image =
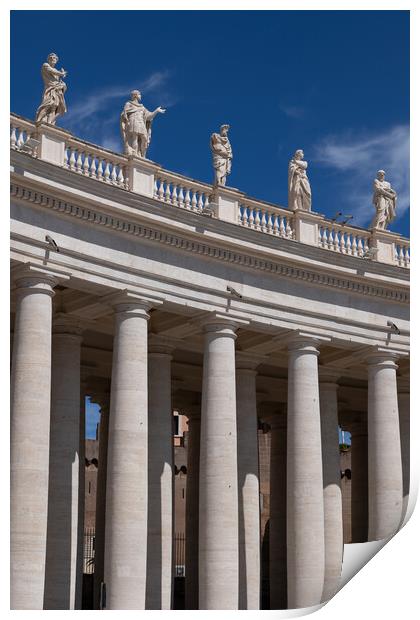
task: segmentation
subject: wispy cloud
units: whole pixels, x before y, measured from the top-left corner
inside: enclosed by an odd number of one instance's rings
[[[378,169],[384,169],[387,174],[387,178],[398,193],[397,212],[397,217],[401,216],[409,207],[409,127],[405,125],[398,125],[386,131],[362,136],[351,133],[340,135],[330,136],[317,145],[315,159],[322,164],[337,171],[342,177],[342,194],[340,198],[354,216],[354,223],[364,225],[370,222],[373,214],[371,205],[372,183]]]
[[[305,112],[304,108],[300,106],[290,105],[284,105],[280,104],[280,110],[288,117],[294,119],[299,119],[304,117],[305,113]]]
[[[131,83],[113,86],[109,88],[103,88],[87,94],[81,99],[75,101],[69,108],[66,118],[66,127],[75,133],[87,139],[97,141],[102,145],[113,150],[119,150],[121,146],[119,136],[119,118],[120,110],[117,104],[119,99],[128,97],[131,90],[138,89],[144,93],[159,96],[161,105],[166,106],[174,105],[176,98],[164,88],[170,76],[169,71],[160,71],[152,74],[145,79],[135,80]]]

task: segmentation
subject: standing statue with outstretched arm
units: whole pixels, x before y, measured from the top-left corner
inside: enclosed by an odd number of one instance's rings
[[[215,172],[214,183],[215,186],[225,186],[227,178],[231,171],[231,164],[233,156],[231,145],[227,135],[230,127],[229,125],[225,124],[220,127],[220,133],[214,133],[211,135],[210,146],[212,152],[213,166]]]
[[[36,123],[45,122],[55,126],[57,118],[65,114],[67,110],[64,95],[67,89],[66,83],[61,80],[68,74],[64,69],[59,70],[55,68],[59,59],[56,53],[50,53],[47,60],[42,66],[41,73],[44,84],[44,88],[42,101],[36,113]]]
[[[304,155],[303,150],[298,149],[289,163],[288,176],[288,205],[290,210],[298,210],[311,211],[311,189],[308,177],[306,171],[309,164],[303,159]]]
[[[396,209],[397,193],[392,189],[391,184],[387,181],[385,181],[385,171],[379,170],[376,178],[373,183],[373,195],[372,200],[374,207],[375,205],[376,213],[370,227],[385,230],[396,215]]]
[[[152,121],[158,113],[164,114],[166,110],[161,107],[156,108],[152,113],[141,103],[141,93],[138,89],[131,92],[131,99],[125,105],[120,117],[120,126],[124,147],[125,154],[144,158],[146,157],[146,153],[151,141]]]

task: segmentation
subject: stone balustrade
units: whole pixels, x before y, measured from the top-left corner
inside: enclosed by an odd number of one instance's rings
[[[180,176],[161,171],[155,175],[154,190],[154,197],[158,200],[170,204],[195,212],[200,213],[209,208],[211,198],[212,188],[210,185],[201,184]]]
[[[244,200],[239,206],[238,223],[243,226],[266,233],[290,239],[294,239],[293,214],[291,211],[251,200]]]
[[[250,198],[241,192],[232,188],[214,188],[209,184],[195,181],[187,177],[163,170],[161,166],[153,162],[118,154],[74,137],[67,131],[57,127],[44,124],[39,125],[11,113],[10,147],[16,151],[24,151],[32,156],[49,162],[81,175],[152,198],[160,202],[200,214],[209,215],[228,222],[266,234],[315,246],[323,249],[358,258],[382,262],[405,268],[410,266],[409,240],[391,231],[369,230],[337,223],[315,212],[294,211]]]
[[[370,231],[360,229],[356,227],[341,224],[326,220],[319,226],[319,246],[323,248],[344,254],[359,257],[363,257],[369,250]]]
[[[126,169],[127,162],[127,158],[115,154],[106,150],[99,148],[95,145],[81,144],[80,141],[71,139],[65,142],[63,167],[79,174],[107,183],[128,189],[128,177]]]

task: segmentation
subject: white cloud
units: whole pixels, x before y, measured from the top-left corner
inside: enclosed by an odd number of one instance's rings
[[[114,122],[116,129],[116,135],[119,135],[119,118],[120,110],[118,104],[110,116],[110,107],[118,103],[118,99],[124,97],[128,98],[129,94],[131,90],[138,89],[145,93],[156,93],[160,94],[160,90],[167,81],[169,75],[169,71],[160,71],[152,74],[144,80],[134,81],[131,84],[119,85],[108,88],[104,88],[87,95],[82,99],[69,106],[68,112],[66,116],[66,126],[75,133],[83,137],[83,132],[89,131],[94,133],[97,140],[102,140],[106,139],[103,135],[104,126],[111,126]],[[108,141],[111,141],[115,147],[117,143],[117,137],[108,135]]]
[[[299,119],[303,117],[305,113],[305,111],[303,107],[291,105],[280,105],[281,110],[287,117],[295,119]]]
[[[322,164],[335,170],[342,175],[342,185],[343,191],[339,198],[354,216],[354,223],[360,225],[368,224],[371,220],[373,215],[371,202],[372,190],[372,183],[378,169],[384,169],[387,174],[387,178],[398,193],[397,212],[399,218],[409,207],[410,202],[409,187],[409,127],[405,125],[400,125],[383,132],[361,136],[350,134],[328,137],[316,146],[315,159]]]

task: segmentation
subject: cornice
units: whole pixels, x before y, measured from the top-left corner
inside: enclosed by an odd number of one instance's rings
[[[239,251],[221,247],[211,243],[207,240],[203,242],[182,236],[178,231],[174,233],[158,229],[148,225],[133,222],[125,217],[111,215],[100,211],[97,207],[93,208],[79,205],[57,198],[46,192],[40,191],[12,182],[11,187],[11,196],[18,200],[30,202],[39,206],[87,221],[94,225],[101,226],[148,240],[154,242],[178,248],[184,251],[235,264],[240,266],[281,276],[308,282],[315,285],[335,288],[358,294],[382,298],[392,301],[405,304],[409,304],[409,294],[404,291],[361,282],[344,276],[337,276],[324,273],[318,273],[310,268],[296,267],[272,260],[249,255]]]

